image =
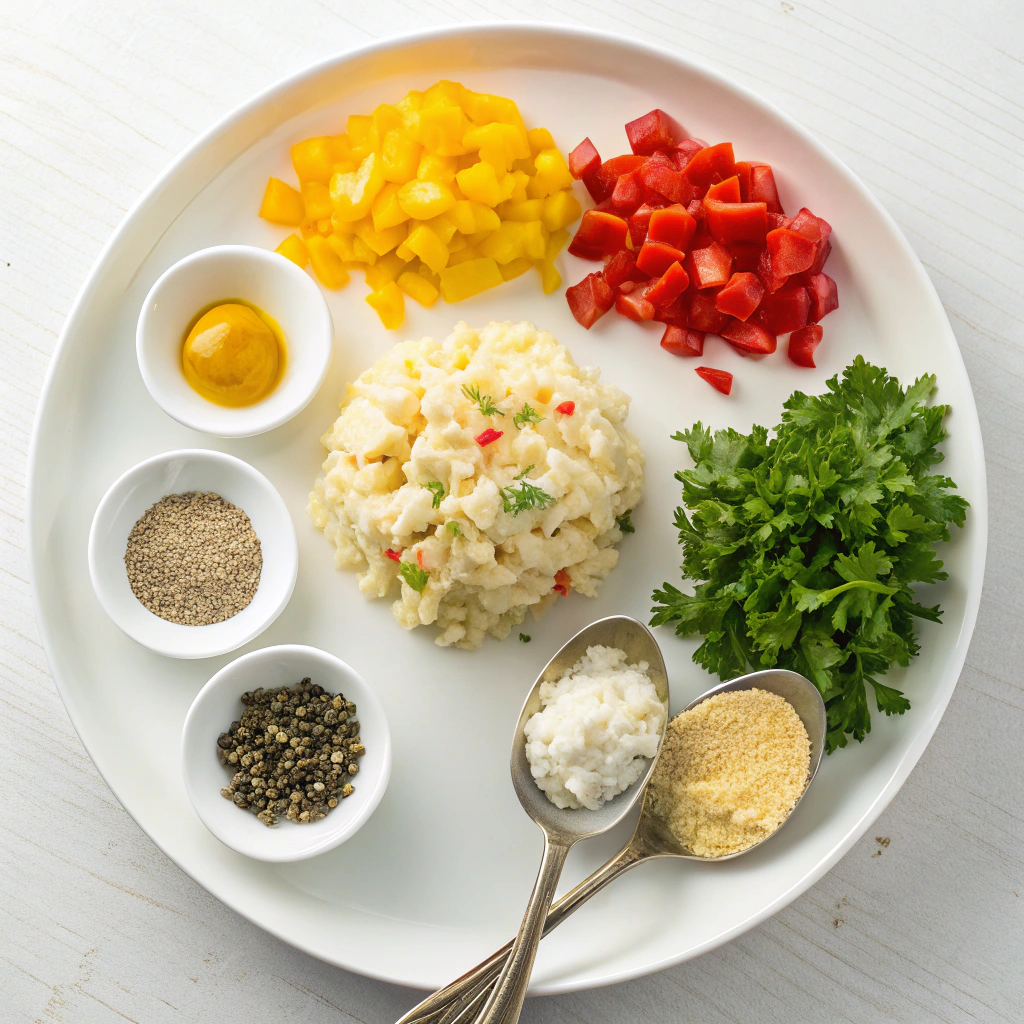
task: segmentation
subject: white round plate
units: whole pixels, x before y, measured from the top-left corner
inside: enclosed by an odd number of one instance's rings
[[[386,42],[331,58],[280,83],[228,116],[184,153],[138,202],[107,245],[68,318],[42,399],[31,456],[29,519],[32,574],[44,641],[61,694],[86,747],[120,801],[167,854],[221,900],[291,944],[348,969],[391,981],[431,988],[464,972],[515,932],[539,862],[542,836],[519,808],[508,773],[508,747],[524,691],[554,651],[583,624],[612,613],[648,617],[651,590],[678,577],[679,554],[672,519],[685,450],[668,435],[698,419],[715,427],[773,424],[793,388],[816,391],[859,352],[908,381],[927,371],[938,375],[940,400],[952,404],[944,468],[973,505],[968,524],[942,552],[951,578],[925,595],[945,608],[944,624],[921,623],[922,654],[910,668],[885,679],[908,693],[914,709],[896,720],[875,713],[868,741],[831,756],[788,827],[756,852],[725,865],[663,862],[644,866],[610,887],[541,945],[533,991],[552,994],[636,977],[710,950],[768,917],[810,886],[861,836],[903,783],[933,734],[961,670],[978,609],[986,544],[986,492],[980,427],[961,356],[932,284],[897,227],[853,175],[800,127],[745,90],[664,50],[578,29],[503,24],[457,27]],[[588,135],[606,157],[628,150],[622,124],[656,106],[665,107],[699,138],[734,141],[738,157],[772,163],[787,211],[806,205],[834,225],[834,250],[827,269],[838,281],[841,309],[827,318],[817,371],[793,367],[782,352],[759,362],[743,359],[713,338],[702,361],[672,357],[658,348],[658,332],[609,315],[588,334],[573,321],[561,292],[545,297],[533,272],[453,308],[440,302],[428,311],[409,301],[402,330],[384,332],[359,279],[327,296],[339,336],[325,387],[301,414],[274,432],[221,445],[263,471],[283,495],[298,529],[300,573],[292,602],[259,641],[319,646],[343,658],[375,688],[392,727],[393,771],[390,788],[372,820],[347,844],[310,862],[276,866],[245,859],[225,848],[206,830],[186,798],[179,765],[180,729],[191,700],[224,659],[190,663],[160,658],[130,642],[104,615],[89,586],[86,543],[90,518],[106,486],[131,464],[160,450],[209,443],[162,413],[146,392],[134,357],[135,322],[147,290],[167,267],[193,250],[226,242],[274,247],[287,232],[257,219],[268,174],[291,180],[288,145],[309,136],[343,130],[348,113],[364,112],[442,77],[515,98],[528,124],[547,126],[564,152]],[[353,574],[333,569],[333,551],[304,515],[307,496],[323,455],[318,439],[334,418],[345,384],[402,338],[445,335],[457,320],[527,319],[553,331],[583,365],[596,365],[635,398],[629,420],[647,455],[646,492],[617,567],[594,601],[574,595],[525,628],[533,643],[490,641],[474,653],[435,647],[431,630],[404,632],[394,624],[388,602],[363,599]],[[690,662],[696,644],[658,630],[671,680],[673,712],[715,682]],[[625,841],[622,829],[576,847],[567,865],[562,888],[575,884]],[[737,373],[731,398],[716,393],[693,372],[698,361]],[[563,255],[563,276],[572,284],[594,267]]]

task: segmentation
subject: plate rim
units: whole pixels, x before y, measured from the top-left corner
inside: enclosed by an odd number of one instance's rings
[[[283,76],[227,111],[173,158],[127,210],[91,266],[67,314],[46,371],[32,425],[27,464],[25,513],[30,584],[34,612],[49,670],[75,732],[103,780],[125,811],[161,852],[206,891],[248,921],[305,953],[354,973],[388,983],[423,988],[421,984],[327,958],[308,945],[253,917],[240,902],[211,891],[193,872],[164,849],[126,805],[99,766],[71,710],[75,703],[56,664],[53,630],[44,616],[37,571],[46,554],[36,508],[43,424],[52,401],[57,370],[83,308],[137,216],[175,176],[181,168],[258,107],[335,66],[363,57],[394,51],[426,41],[465,39],[497,32],[515,32],[579,43],[588,41],[628,49],[683,66],[774,117],[826,161],[880,217],[906,258],[948,336],[966,387],[962,409],[973,433],[977,451],[980,492],[971,502],[971,527],[977,534],[978,555],[967,581],[963,621],[949,663],[958,676],[948,694],[921,725],[883,788],[841,839],[815,866],[767,906],[695,947],[637,967],[608,972],[597,978],[559,980],[531,988],[530,995],[553,995],[616,984],[655,973],[712,951],[773,916],[807,890],[841,860],[896,795],[927,748],[959,682],[976,625],[983,588],[988,544],[988,483],[982,431],[974,395],[961,350],[942,302],[922,263],[894,218],[846,163],[807,128],[769,100],[700,59],[683,54],[666,45],[566,22],[487,21],[436,26],[394,35],[339,50]]]

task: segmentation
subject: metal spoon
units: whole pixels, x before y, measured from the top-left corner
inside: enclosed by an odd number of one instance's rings
[[[622,850],[553,905],[547,915],[543,930],[546,935],[610,882],[637,865],[657,858],[670,857],[707,861],[683,848],[651,808],[651,802],[646,796],[631,840]],[[807,781],[801,799],[816,775],[823,751],[827,725],[824,703],[816,687],[802,675],[787,670],[769,669],[748,674],[715,686],[699,696],[682,710],[687,711],[716,694],[755,687],[775,693],[787,700],[801,719],[810,739],[810,761]],[[398,1024],[465,1024],[473,1019],[492,984],[507,961],[514,944],[510,942],[455,981],[432,994],[402,1017]],[[718,861],[729,860],[750,852],[773,834],[743,851],[714,859]]]

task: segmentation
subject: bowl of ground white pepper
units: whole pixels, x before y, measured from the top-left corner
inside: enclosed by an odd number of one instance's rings
[[[240,459],[213,450],[193,449],[166,452],[143,461],[123,474],[110,488],[96,509],[89,537],[88,556],[93,589],[106,613],[127,636],[153,651],[171,657],[193,659],[225,654],[252,640],[276,619],[292,596],[298,569],[297,544],[293,522],[281,496],[266,477]]]
[[[284,645],[261,649],[236,659],[213,676],[193,701],[185,720],[182,742],[182,768],[187,795],[200,818],[217,839],[240,854],[265,862],[291,862],[319,855],[351,839],[372,815],[387,789],[391,765],[390,734],[382,707],[368,683],[349,665],[325,651],[301,645]]]

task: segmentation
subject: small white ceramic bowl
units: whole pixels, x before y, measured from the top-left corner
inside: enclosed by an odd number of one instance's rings
[[[94,589],[105,612],[124,633],[146,648],[170,657],[189,659],[211,657],[229,652],[253,639],[278,617],[293,593],[298,567],[297,542],[291,516],[276,489],[263,475],[242,460],[223,453],[202,449],[170,451],[143,461],[124,473],[108,490],[96,510],[90,532],[88,548],[89,569]],[[251,603],[230,619],[204,626],[189,626],[170,622],[150,612],[134,595],[129,584],[124,562],[128,536],[142,514],[165,495],[198,490],[216,493],[246,512],[261,543],[263,561],[259,586]]]
[[[345,662],[320,649],[295,644],[263,648],[236,659],[214,675],[195,698],[186,717],[182,741],[182,760],[184,783],[192,805],[207,828],[224,844],[247,857],[270,862],[290,862],[312,857],[336,847],[351,838],[371,816],[387,789],[391,767],[390,731],[382,708],[369,684]],[[241,694],[258,688],[273,689],[299,682],[306,677],[332,694],[343,693],[346,699],[354,702],[365,754],[359,759],[359,771],[352,781],[354,792],[317,823],[305,824],[281,820],[277,826],[267,827],[253,813],[240,809],[219,794],[232,778],[217,756],[217,739],[242,714]]]
[[[241,245],[226,245],[199,250],[170,267],[154,284],[143,305],[137,327],[137,354],[140,371],[151,396],[169,416],[196,430],[220,437],[245,437],[271,430],[292,418],[311,401],[325,378],[333,355],[334,329],[329,307],[317,283],[290,260],[272,251]],[[180,359],[188,326],[200,311],[216,303],[240,298],[257,306],[276,320],[285,336],[287,359],[284,375],[274,390],[260,402],[240,408],[220,407],[197,394],[185,379]]]

